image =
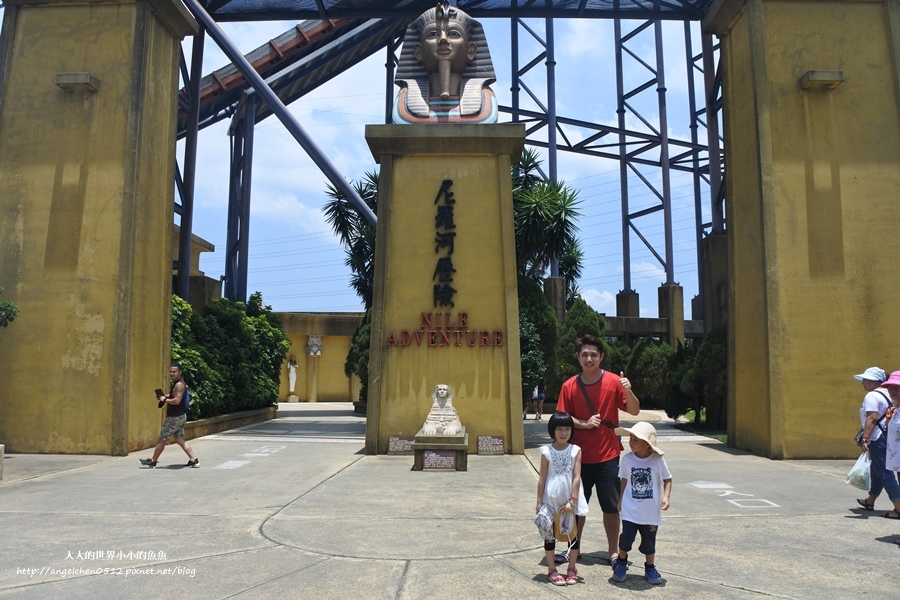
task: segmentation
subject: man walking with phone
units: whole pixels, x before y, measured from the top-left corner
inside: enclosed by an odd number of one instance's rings
[[[140,459],[141,464],[150,468],[156,467],[158,459],[165,448],[168,438],[174,435],[175,442],[181,447],[188,456],[189,460],[186,466],[191,467],[196,467],[199,461],[194,455],[190,443],[184,438],[184,429],[187,416],[184,402],[187,386],[183,379],[181,364],[173,363],[170,367],[169,374],[171,382],[171,387],[169,395],[159,395],[158,400],[166,405],[166,418],[162,426],[159,438],[152,459]]]

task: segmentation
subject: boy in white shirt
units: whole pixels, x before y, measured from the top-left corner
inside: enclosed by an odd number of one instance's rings
[[[640,422],[630,428],[615,428],[616,435],[628,435],[631,452],[622,456],[619,467],[620,489],[619,509],[622,521],[622,530],[618,545],[618,554],[613,566],[613,581],[624,582],[626,578],[628,552],[632,547],[638,532],[642,535],[639,551],[645,555],[645,577],[650,584],[661,584],[662,579],[655,566],[655,546],[658,527],[661,523],[661,510],[668,510],[672,483],[672,478],[661,450],[657,446],[657,436],[655,428],[650,423]]]

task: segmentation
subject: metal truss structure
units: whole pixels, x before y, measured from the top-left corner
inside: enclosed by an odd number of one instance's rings
[[[459,0],[458,6],[474,17],[505,17],[511,22],[512,105],[499,107],[512,121],[526,123],[527,144],[545,149],[548,157],[546,178],[556,181],[559,150],[619,161],[622,220],[623,290],[631,291],[631,234],[649,250],[666,273],[666,284],[674,284],[670,172],[676,171],[692,173],[698,269],[702,269],[700,243],[706,233],[724,231],[724,203],[720,133],[721,81],[716,45],[711,36],[703,36],[701,51],[694,55],[690,23],[702,19],[712,0],[677,1],[605,0],[542,0],[534,3],[511,0]],[[253,125],[272,115],[278,117],[321,169],[373,223],[376,218],[338,173],[284,106],[374,53],[386,49],[386,122],[390,122],[393,69],[406,24],[433,5],[433,0],[330,2],[323,0],[212,0],[205,9],[197,0],[184,2],[233,63],[201,79],[197,65],[202,61],[202,38],[194,43],[190,76],[183,61],[182,76],[187,83],[182,93],[178,136],[185,139],[184,180],[179,182],[182,241],[178,265],[188,265],[196,141],[199,129],[225,118],[232,118],[231,179],[226,253],[225,296],[246,301]],[[560,18],[614,18],[615,33],[617,126],[610,126],[557,114],[555,92],[554,20]],[[684,21],[691,139],[674,139],[669,136],[664,61],[669,54],[663,50],[662,20]],[[217,21],[309,19],[244,57],[221,33]],[[644,186],[655,200],[651,206],[632,211],[628,196],[634,185]],[[664,232],[662,248],[656,247],[642,231],[643,224],[662,220]],[[655,93],[656,115],[643,114],[634,100]],[[187,297],[187,268],[179,270],[177,294]],[[637,70],[644,74],[637,85],[626,88],[625,61],[629,60],[630,81]],[[711,219],[703,221],[704,201],[709,202]],[[540,50],[533,56],[523,55],[536,43]],[[652,40],[652,56],[646,53],[648,35]],[[638,128],[627,129],[626,122],[643,124]],[[642,39],[643,55],[633,42]],[[551,275],[558,275],[558,264],[552,264]]]

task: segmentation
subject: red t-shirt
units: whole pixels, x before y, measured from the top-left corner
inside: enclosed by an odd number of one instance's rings
[[[601,425],[594,429],[575,429],[572,442],[582,448],[582,461],[585,465],[605,462],[617,458],[624,449],[613,428]],[[618,376],[603,370],[600,380],[592,384],[585,384],[585,388],[595,409],[602,419],[612,423],[615,428],[619,426],[618,411],[626,408],[626,394]],[[556,410],[566,412],[580,420],[586,421],[591,417],[592,413],[578,383],[579,374],[562,383]]]

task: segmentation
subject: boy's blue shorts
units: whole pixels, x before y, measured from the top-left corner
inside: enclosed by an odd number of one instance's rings
[[[631,550],[637,534],[639,531],[641,535],[641,542],[638,549],[643,555],[656,554],[655,546],[658,526],[654,525],[639,525],[630,521],[622,520],[622,531],[618,544],[620,549],[626,552]]]

